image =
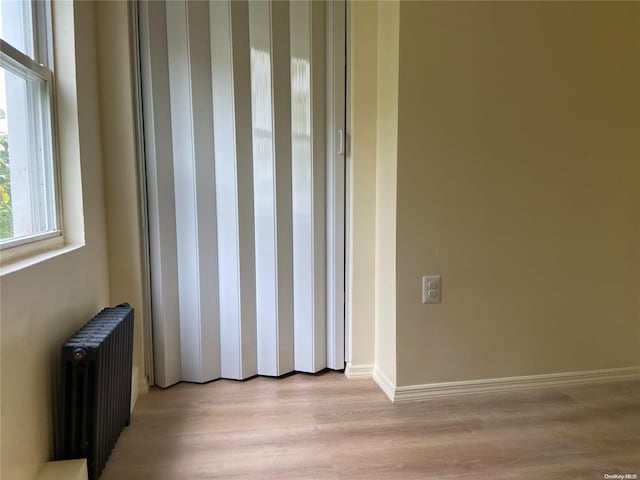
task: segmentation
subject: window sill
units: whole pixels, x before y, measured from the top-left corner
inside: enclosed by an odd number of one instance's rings
[[[58,256],[63,255],[83,247],[83,244],[64,244],[64,237],[59,236],[57,237],[39,241],[13,248],[0,252],[0,277],[28,268],[45,261]]]

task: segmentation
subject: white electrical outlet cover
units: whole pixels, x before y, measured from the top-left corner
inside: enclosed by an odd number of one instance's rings
[[[426,304],[432,304],[441,302],[441,275],[430,275],[428,276],[422,276],[422,302]]]

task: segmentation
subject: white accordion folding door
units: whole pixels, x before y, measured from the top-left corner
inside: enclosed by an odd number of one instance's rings
[[[173,1],[139,3],[140,50],[149,230],[155,384],[165,387],[180,381],[205,382],[219,378],[244,379],[257,375],[278,376],[294,371],[314,373],[327,368],[344,369],[344,260],[345,156],[344,152],[345,8],[344,1]]]

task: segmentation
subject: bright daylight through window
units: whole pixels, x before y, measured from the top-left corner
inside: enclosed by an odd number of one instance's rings
[[[58,201],[56,189],[56,162],[52,106],[53,79],[50,56],[50,21],[49,2],[41,0],[0,0],[0,250],[29,242],[60,235]]]

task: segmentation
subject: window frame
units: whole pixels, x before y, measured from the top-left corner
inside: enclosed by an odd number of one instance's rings
[[[62,197],[62,192],[60,180],[60,162],[58,144],[58,127],[57,122],[55,78],[53,64],[53,46],[51,0],[28,0],[31,10],[33,45],[33,58],[14,47],[4,39],[0,38],[0,64],[9,71],[26,73],[41,79],[45,84],[49,110],[48,121],[51,138],[52,186],[53,190],[55,218],[53,230],[4,240],[0,240],[0,252],[4,253],[13,248],[33,244],[54,238],[63,236]],[[33,245],[37,248],[41,245]]]

